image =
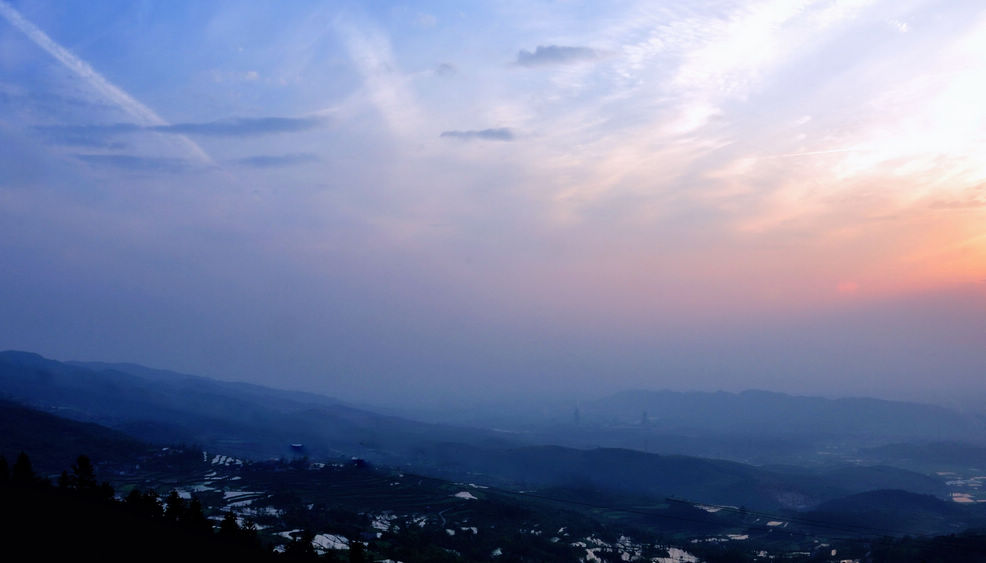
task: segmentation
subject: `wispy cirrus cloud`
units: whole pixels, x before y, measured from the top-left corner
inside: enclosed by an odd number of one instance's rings
[[[362,85],[365,92],[365,98],[375,107],[393,134],[400,136],[409,136],[420,130],[421,124],[424,120],[417,102],[417,96],[403,73],[394,54],[388,34],[366,20],[353,20],[348,17],[337,17],[334,22],[334,27],[356,70],[362,78]]]
[[[480,130],[451,130],[442,132],[439,137],[464,140],[481,140],[504,141],[513,141],[515,137],[511,129],[507,128],[492,128]]]
[[[21,15],[17,10],[7,3],[0,0],[0,15],[37,45],[82,79],[88,86],[143,124],[154,126],[169,125],[166,121],[149,108],[106,79],[91,66],[57,43],[40,29]],[[199,160],[211,163],[211,159],[203,149],[187,138],[181,138],[183,146]]]
[[[569,64],[590,61],[600,58],[601,53],[595,49],[579,46],[539,45],[533,52],[526,50],[520,50],[517,55],[516,64],[520,66],[531,67]]]

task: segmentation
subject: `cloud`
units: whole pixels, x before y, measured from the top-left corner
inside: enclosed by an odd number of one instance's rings
[[[435,70],[435,74],[439,76],[452,76],[458,73],[457,68],[453,64],[445,62],[438,65]]]
[[[282,155],[259,155],[237,159],[235,163],[245,166],[257,168],[272,168],[288,166],[318,161],[319,159],[316,155],[309,153],[294,153]]]
[[[259,118],[230,118],[208,122],[194,122],[155,126],[146,128],[158,132],[194,135],[217,136],[229,136],[242,137],[281,133],[299,132],[315,128],[324,123],[324,118],[316,117],[291,118],[287,117],[261,117]]]
[[[129,123],[65,126],[43,126],[34,128],[51,142],[72,146],[85,146],[113,148],[113,144],[106,139],[119,135],[146,131],[165,134],[246,137],[305,131],[316,127],[324,123],[324,118],[318,117],[291,118],[285,117],[261,117],[259,118],[232,118],[200,123],[191,122],[166,125],[145,126]]]
[[[593,49],[586,47],[549,45],[545,46],[538,45],[533,53],[526,50],[518,51],[516,64],[521,66],[530,67],[576,63],[599,59],[600,53]]]
[[[513,132],[508,128],[493,128],[481,130],[467,130],[463,131],[455,130],[445,131],[440,134],[440,137],[465,140],[470,140],[477,139],[482,140],[505,141],[511,141],[515,138]]]
[[[89,99],[76,95],[65,95],[31,89],[11,88],[6,84],[0,82],[0,104],[10,104],[18,107],[33,108],[38,108],[48,115],[52,115],[67,107],[84,111],[102,111],[115,108],[116,106],[100,101]]]
[[[75,157],[87,163],[98,166],[114,168],[126,171],[137,172],[179,172],[188,170],[192,168],[191,164],[186,159],[153,157],[146,157],[130,155],[108,155],[86,154],[76,154]]]
[[[398,137],[409,137],[417,134],[425,121],[418,106],[415,93],[409,86],[406,75],[400,71],[400,65],[395,57],[388,35],[368,21],[352,21],[345,17],[340,17],[335,19],[335,27],[355,69],[362,78],[363,97],[374,106],[386,123],[392,134]]]
[[[940,200],[931,204],[931,208],[936,209],[969,209],[986,207],[986,201],[971,199],[964,201],[944,201]]]
[[[126,143],[112,140],[113,136],[142,130],[143,128],[134,124],[122,123],[107,125],[57,126],[39,126],[34,128],[47,142],[59,145],[82,147],[110,149],[119,149],[127,147]]]
[[[36,129],[40,132],[47,142],[54,144],[75,147],[82,147],[115,150],[123,149],[127,147],[127,143],[108,139],[105,135],[97,134],[93,134],[83,131],[76,131],[60,130],[60,128],[50,128],[40,127]]]
[[[15,9],[7,3],[0,0],[0,16],[4,17],[10,24],[22,32],[33,42],[81,78],[86,84],[143,124],[158,125],[167,125],[165,121],[152,110],[106,79],[88,64],[54,41],[45,33],[25,18]],[[210,158],[198,145],[186,138],[180,138],[185,148],[199,160],[205,162],[211,162]]]

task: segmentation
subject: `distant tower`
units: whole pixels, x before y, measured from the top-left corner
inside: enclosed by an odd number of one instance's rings
[[[573,413],[574,424],[579,425],[581,420],[581,418],[580,411],[578,406],[576,406]]]

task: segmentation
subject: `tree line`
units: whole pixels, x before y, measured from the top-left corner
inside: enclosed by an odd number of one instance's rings
[[[0,560],[63,560],[93,553],[108,561],[172,561],[180,557],[218,557],[222,560],[258,561],[316,559],[317,555],[311,547],[311,534],[305,534],[288,544],[284,553],[275,553],[271,546],[262,543],[254,526],[248,523],[241,525],[231,511],[226,511],[217,526],[213,526],[198,498],[184,499],[174,489],[163,499],[152,489],[141,490],[134,488],[121,500],[115,499],[115,489],[106,481],[98,481],[92,460],[83,454],[55,480],[36,474],[27,453],[21,452],[12,464],[0,454]],[[361,559],[362,552],[357,547],[356,554]]]

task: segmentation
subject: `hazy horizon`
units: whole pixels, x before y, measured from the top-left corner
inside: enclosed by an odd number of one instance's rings
[[[976,2],[858,0],[565,3],[334,3],[64,2],[0,0],[0,349],[26,350],[59,360],[130,362],[161,369],[308,391],[368,404],[430,404],[549,397],[592,397],[631,388],[713,391],[755,389],[829,397],[869,396],[972,407],[986,397],[986,200],[986,9]]]

